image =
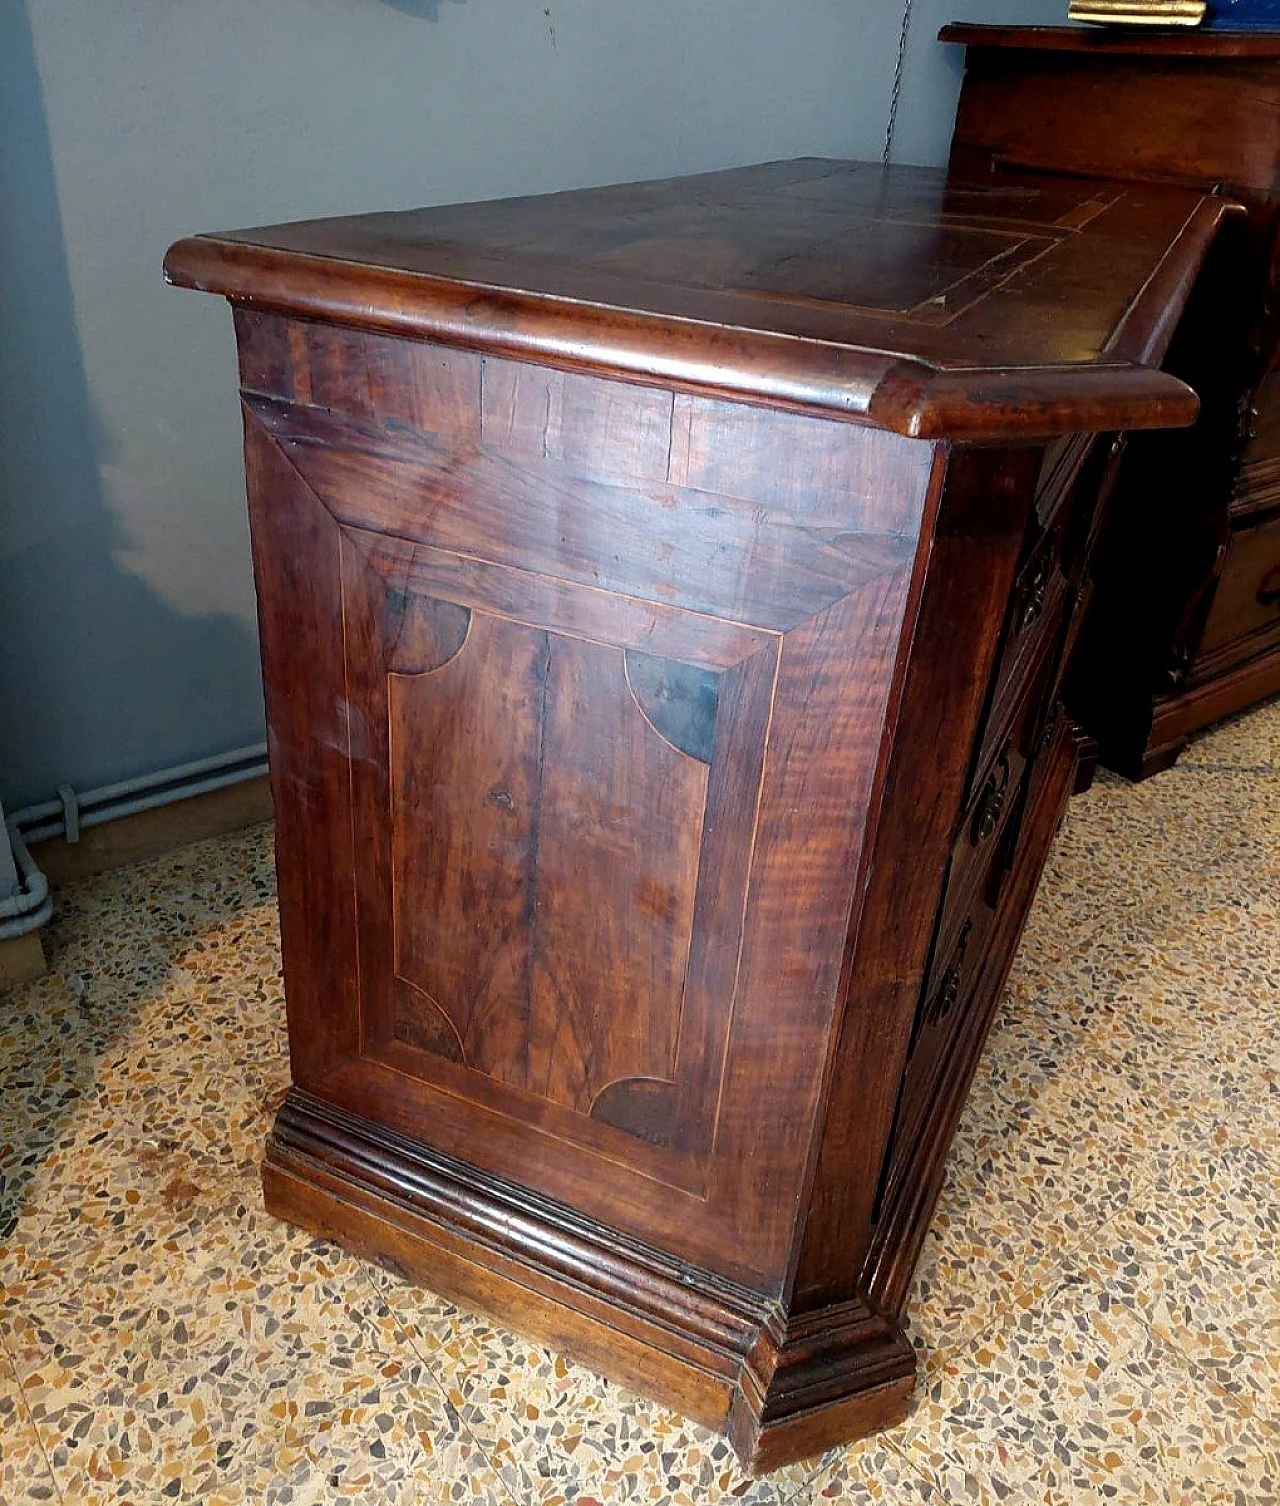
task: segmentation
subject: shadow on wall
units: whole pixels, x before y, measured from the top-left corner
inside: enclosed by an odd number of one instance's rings
[[[379,0],[383,5],[415,18],[430,21],[438,21],[441,5],[446,3],[463,5],[467,0]]]
[[[5,186],[0,228],[0,645],[0,794],[10,809],[49,796],[60,782],[95,784],[244,742],[246,692],[259,678],[256,642],[243,624],[229,615],[182,616],[116,562],[116,551],[130,544],[106,507],[100,468],[110,457],[110,440],[95,423],[77,328],[48,130],[24,0],[0,0],[0,180]]]

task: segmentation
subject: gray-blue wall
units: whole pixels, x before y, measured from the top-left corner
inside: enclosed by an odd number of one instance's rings
[[[222,302],[164,288],[159,269],[166,245],[184,233],[285,219],[555,189],[808,154],[880,156],[903,13],[900,0],[269,0],[0,0],[0,794],[11,807],[46,797],[64,780],[80,789],[258,740],[262,733],[252,589],[243,502],[230,318]],[[1060,18],[1066,0],[915,0],[894,145],[899,160],[940,161],[945,155],[960,64],[932,39],[953,14],[1030,21]]]

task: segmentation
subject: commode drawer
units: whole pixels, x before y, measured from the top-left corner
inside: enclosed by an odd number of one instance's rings
[[[905,1164],[929,1115],[935,1088],[968,1014],[982,972],[988,939],[996,913],[980,894],[973,899],[952,940],[935,957],[923,994],[900,1092],[897,1115],[891,1142],[891,1155],[894,1168]]]
[[[1233,532],[1199,648],[1199,657],[1220,653],[1236,642],[1274,629],[1280,635],[1280,512],[1261,522]]]
[[[1060,519],[1044,532],[1020,569],[1014,585],[978,747],[965,792],[966,803],[972,799],[993,761],[1009,736],[1028,689],[1049,672],[1049,659],[1057,645],[1069,585],[1061,567],[1066,539],[1065,519]]]
[[[975,892],[985,892],[993,904],[1006,866],[1003,854],[1016,842],[1016,832],[1011,826],[1019,812],[1027,765],[1034,756],[1042,722],[1044,677],[1037,674],[1027,683],[1003,742],[997,747],[961,816],[949,862],[934,951],[945,950],[955,938]]]

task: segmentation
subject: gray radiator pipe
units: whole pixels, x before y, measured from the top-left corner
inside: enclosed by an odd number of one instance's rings
[[[47,880],[30,855],[27,843],[64,835],[71,842],[78,840],[80,828],[99,824],[233,785],[267,773],[267,744],[263,742],[96,788],[78,796],[70,786],[60,786],[59,799],[33,804],[13,813],[5,823],[21,885],[17,893],[0,900],[0,942],[37,930],[49,920],[54,910]]]
[[[230,786],[267,773],[267,744],[263,742],[92,789],[78,796],[66,786],[60,792],[62,798],[31,805],[13,814],[9,824],[22,827],[28,843],[64,835],[73,841],[79,827],[92,826]]]
[[[22,884],[18,892],[0,900],[0,941],[11,939],[42,927],[52,915],[52,905],[46,877],[35,865],[15,821],[11,818],[6,824],[15,862]]]

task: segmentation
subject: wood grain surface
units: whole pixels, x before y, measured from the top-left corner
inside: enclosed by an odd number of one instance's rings
[[[1190,266],[1213,236],[1220,209],[1150,185],[1120,189],[1045,178],[1000,184],[961,182],[927,169],[808,159],[666,180],[515,200],[351,217],[189,238],[171,248],[165,264],[169,280],[277,311],[581,371],[613,371],[668,388],[747,397],[859,419],[914,437],[976,438],[999,432],[1039,437],[1069,432],[1085,408],[1098,428],[1139,428],[1191,422],[1196,408],[1191,392],[1144,357],[1145,329],[1169,307],[1159,288],[1146,285],[1171,244],[1185,239]],[[553,401],[539,423],[550,454],[561,447]],[[510,398],[500,382],[492,392],[495,415]],[[330,369],[341,383],[342,335]]]

